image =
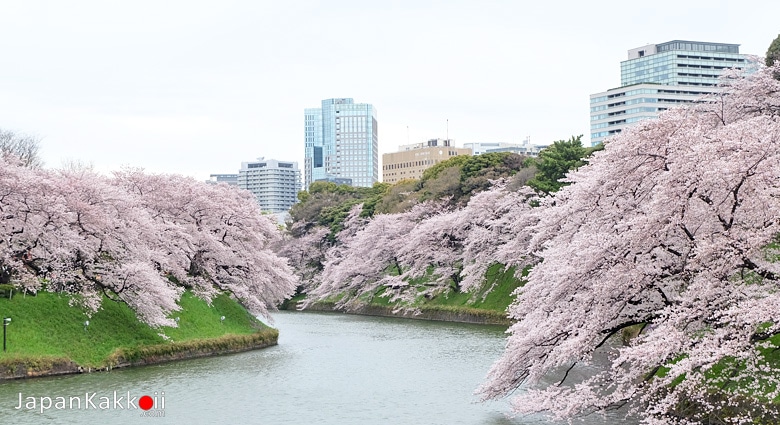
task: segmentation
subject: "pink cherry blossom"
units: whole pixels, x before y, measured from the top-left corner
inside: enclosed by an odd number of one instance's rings
[[[658,119],[639,124],[607,142],[605,151],[596,153],[588,165],[569,175],[572,184],[544,203],[548,204],[534,229],[530,247],[543,260],[535,266],[508,312],[514,321],[504,354],[494,366],[480,392],[487,399],[513,394],[513,408],[520,413],[547,412],[563,418],[624,405],[648,423],[686,423],[690,419],[677,413],[683,402],[695,404],[700,412],[737,412],[720,420],[735,423],[757,419],[746,406],[757,406],[758,414],[778,418],[774,407],[760,400],[777,398],[780,379],[778,365],[766,362],[760,346],[777,347],[767,341],[780,331],[777,242],[780,223],[780,82],[772,78],[773,69],[761,69],[745,78],[727,77],[725,92],[692,107],[669,110]],[[603,349],[608,338],[629,325],[644,325],[644,331],[628,346],[614,349],[612,366],[581,382],[570,382],[563,372],[574,364],[587,365],[595,352]],[[558,372],[559,385],[544,385],[542,378]]]
[[[104,297],[127,303],[143,321],[153,326],[176,325],[168,316],[179,308],[176,303],[186,286],[207,300],[219,290],[230,292],[256,314],[264,314],[294,290],[296,280],[285,261],[271,252],[269,245],[280,236],[274,225],[260,213],[259,207],[249,195],[225,187],[211,186],[178,176],[149,175],[136,170],[125,170],[110,179],[87,170],[55,171],[26,168],[4,158],[0,165],[0,280],[13,283],[27,291],[48,290],[75,294],[74,302],[79,302],[90,311],[98,309]]]

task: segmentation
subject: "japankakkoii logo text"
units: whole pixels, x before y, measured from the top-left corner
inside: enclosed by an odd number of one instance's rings
[[[18,395],[18,403],[14,408],[18,410],[24,410],[37,411],[41,413],[52,410],[141,410],[140,416],[157,417],[164,417],[165,401],[165,392],[155,392],[151,395],[133,395],[129,392],[120,392],[114,391],[108,395],[99,395],[95,392],[85,392],[83,396],[25,396],[21,391]]]

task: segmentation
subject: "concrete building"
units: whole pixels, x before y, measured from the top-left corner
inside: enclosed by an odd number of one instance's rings
[[[520,143],[490,142],[468,143],[464,143],[464,148],[468,148],[472,150],[474,155],[478,155],[489,152],[512,152],[529,156],[537,156],[540,151],[546,147],[546,146],[531,144],[529,138]]]
[[[739,45],[718,43],[675,40],[664,43],[648,45],[628,50],[628,60],[621,62],[621,87],[590,95],[591,145],[601,143],[608,137],[621,132],[625,128],[638,121],[657,117],[659,113],[677,104],[694,102],[707,95],[718,91],[718,80],[724,69],[732,68],[743,69],[747,64],[747,57],[739,53]]]
[[[209,179],[205,182],[213,184],[221,183],[225,183],[231,186],[238,186],[238,174],[210,174]]]
[[[257,161],[249,162],[242,162],[237,179],[237,184],[239,188],[247,190],[254,194],[263,211],[274,213],[283,213],[289,210],[297,200],[297,194],[301,189],[301,177],[297,162],[279,161],[272,159],[267,160],[261,157]]]
[[[425,142],[399,146],[399,152],[382,154],[382,181],[392,184],[405,179],[420,179],[426,169],[438,163],[459,155],[471,155],[472,149],[451,147],[451,140],[445,139],[432,139]]]
[[[369,187],[379,180],[378,130],[375,108],[370,104],[357,104],[350,98],[335,98],[323,100],[320,108],[308,108],[304,110],[305,135],[304,188],[308,189],[311,183],[318,180],[333,179],[351,179],[353,186]]]
[[[352,180],[349,178],[343,178],[332,177],[328,178],[325,178],[316,180],[316,182],[327,182],[334,183],[338,185],[347,185],[352,186]]]

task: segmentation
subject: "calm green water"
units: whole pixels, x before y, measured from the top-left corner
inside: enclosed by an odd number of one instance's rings
[[[279,346],[240,354],[100,373],[17,381],[0,384],[0,424],[36,424],[44,422],[70,424],[102,423],[123,424],[147,423],[198,424],[403,424],[461,424],[514,425],[546,422],[533,418],[506,418],[508,407],[506,402],[476,403],[472,393],[482,380],[493,361],[499,357],[504,345],[503,328],[496,327],[334,314],[282,312],[273,315],[280,334]],[[134,398],[142,395],[157,396],[159,408],[164,398],[164,409],[153,409],[148,412],[163,412],[165,417],[141,417],[140,409],[127,409],[127,392]],[[70,397],[80,398],[82,409],[67,409]],[[52,407],[41,412],[40,397],[51,397]],[[36,397],[36,410],[26,409],[27,396]],[[55,409],[56,397],[65,397],[66,409]],[[99,409],[100,397],[108,397],[111,409]],[[602,419],[588,421],[592,424],[620,423],[618,418],[612,421]],[[91,400],[97,410],[87,404],[85,393],[96,393]],[[114,390],[124,399],[114,404]],[[23,408],[17,409],[21,392]]]

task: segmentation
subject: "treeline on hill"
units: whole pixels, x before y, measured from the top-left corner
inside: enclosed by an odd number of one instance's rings
[[[500,232],[508,223],[489,222],[491,217],[501,217],[507,210],[523,204],[534,205],[534,198],[547,196],[567,184],[560,181],[568,171],[578,168],[593,151],[602,149],[582,147],[581,136],[555,142],[534,158],[507,152],[489,153],[476,156],[457,156],[437,164],[426,170],[421,178],[404,180],[395,184],[379,183],[369,188],[340,185],[330,182],[314,182],[307,191],[299,192],[300,202],[292,207],[288,238],[280,245],[278,252],[289,260],[301,280],[297,293],[308,293],[310,298],[339,281],[352,282],[365,279],[360,291],[387,294],[396,289],[384,290],[381,286],[427,286],[437,293],[468,292],[462,285],[467,280],[466,287],[474,289],[476,285],[488,285],[474,290],[486,297],[493,288],[493,283],[485,281],[486,262],[474,268],[475,256],[484,255],[473,251],[492,252],[492,248],[478,247],[482,237],[480,233]],[[343,261],[355,249],[359,249],[362,265],[349,265]],[[441,253],[442,258],[429,258],[414,251],[427,249]],[[490,260],[509,269],[520,264]],[[409,232],[414,232],[421,240],[410,244]],[[342,298],[360,303],[358,297],[353,294]],[[402,240],[407,242],[406,246],[397,245]],[[367,247],[357,248],[359,243],[365,243]],[[384,279],[392,274],[392,283]]]
[[[356,187],[321,181],[311,184],[308,191],[301,191],[298,196],[300,202],[293,206],[290,212],[291,221],[288,225],[293,237],[298,237],[318,226],[329,228],[329,241],[333,243],[349,212],[355,205],[362,204],[361,217],[369,218],[377,214],[393,214],[408,211],[417,204],[428,201],[444,201],[450,206],[457,207],[466,205],[473,194],[489,189],[494,182],[500,179],[508,179],[507,189],[512,190],[528,185],[541,194],[549,194],[561,188],[565,183],[559,181],[570,170],[578,168],[591,153],[602,148],[583,148],[580,135],[569,139],[557,141],[541,152],[537,159],[508,152],[487,153],[475,156],[457,156],[436,164],[425,171],[421,179],[407,179],[392,185],[387,183],[377,183],[370,187]]]

